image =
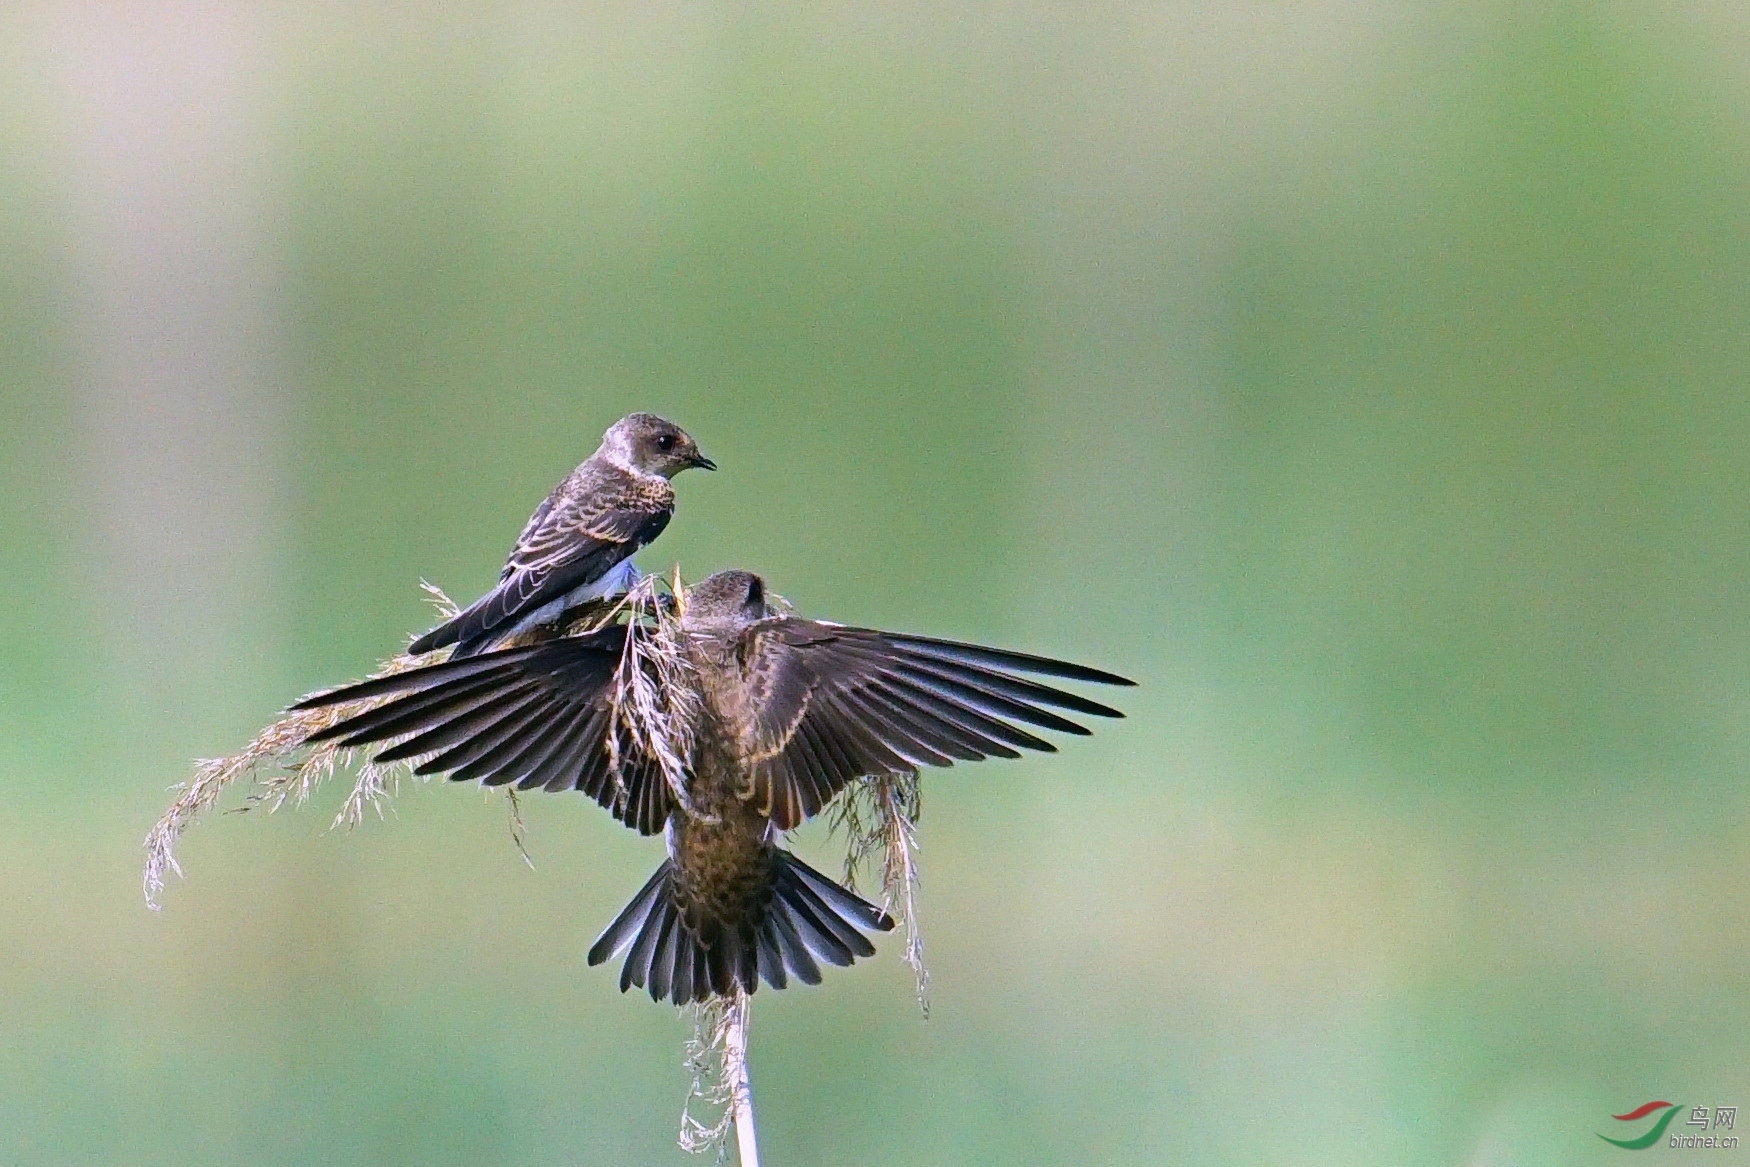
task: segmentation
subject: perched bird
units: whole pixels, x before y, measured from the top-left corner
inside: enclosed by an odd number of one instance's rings
[[[581,790],[643,835],[665,830],[669,857],[589,950],[592,966],[623,955],[621,990],[636,985],[677,1004],[798,980],[817,984],[821,962],[842,966],[875,951],[864,933],[889,930],[894,922],[882,911],[781,848],[781,834],[819,811],[856,778],[1056,747],[1024,726],[1086,735],[1089,730],[1052,710],[1121,718],[1118,710],[1026,678],[1021,673],[1117,686],[1134,683],[1101,670],[1016,652],[804,619],[777,612],[757,574],[726,570],[678,596],[679,650],[695,713],[673,736],[688,751],[678,784],[620,731],[613,703],[629,630],[623,625],[412,670],[309,698],[299,708],[376,698],[387,701],[311,736],[351,747],[412,734],[376,755],[379,762],[426,757],[416,770],[522,789]]]
[[[637,577],[629,558],[663,531],[673,514],[675,495],[669,479],[687,468],[717,469],[683,429],[651,413],[632,413],[607,429],[597,450],[570,473],[537,508],[518,537],[494,588],[452,619],[415,640],[407,651],[419,655],[454,643],[451,660],[473,656],[523,630],[557,621],[566,609],[603,596],[625,591]]]

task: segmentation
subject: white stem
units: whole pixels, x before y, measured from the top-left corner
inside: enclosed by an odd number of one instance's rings
[[[725,1066],[734,1118],[740,1167],[759,1167],[759,1160],[750,1076],[747,1061],[747,1024],[750,1001],[739,994],[729,1008],[729,1018],[725,1041]]]

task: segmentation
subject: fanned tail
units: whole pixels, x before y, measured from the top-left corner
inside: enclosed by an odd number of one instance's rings
[[[587,954],[591,967],[625,954],[619,983],[622,993],[634,985],[646,989],[654,1001],[666,999],[678,1005],[732,994],[737,987],[751,995],[762,979],[775,989],[785,989],[791,977],[810,985],[821,982],[820,963],[845,967],[876,952],[865,932],[886,932],[896,926],[891,916],[788,853],[773,849],[773,875],[766,903],[753,905],[742,920],[731,923],[694,923],[677,900],[674,865],[668,859],[600,936]]]

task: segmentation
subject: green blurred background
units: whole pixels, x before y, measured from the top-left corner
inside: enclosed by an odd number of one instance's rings
[[[657,851],[576,798],[526,798],[533,872],[511,846],[502,802],[443,784],[404,791],[389,821],[327,834],[339,787],[302,813],[215,816],[187,836],[162,915],[141,903],[139,841],[195,758],[232,751],[291,697],[359,675],[429,622],[421,576],[468,600],[487,585],[530,508],[623,411],[648,407],[680,420],[724,470],[681,479],[679,517],[642,566],[754,567],[810,614],[1058,653],[1137,676],[1127,719],[1053,756],[927,774],[923,903],[934,1012],[921,1021],[895,944],[813,990],[757,998],[753,1063],[768,1164],[1563,1164],[1613,1161],[1611,1115],[1650,1099],[1750,1107],[1750,620],[1750,15],[1728,3],[1084,5],[285,4],[27,0],[0,10],[0,524],[8,585],[0,632],[0,1162],[24,1164],[675,1164],[685,1022],[583,965],[583,949],[656,863]],[[799,846],[831,856],[818,824]]]

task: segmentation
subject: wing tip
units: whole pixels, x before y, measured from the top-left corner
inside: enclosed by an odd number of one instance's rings
[[[1056,658],[985,645],[906,633],[880,633],[895,642],[910,644],[924,649],[963,654],[969,658],[983,661],[996,667],[1083,682],[1135,688],[1137,681],[1112,672]]]
[[[421,655],[439,649],[457,638],[453,636],[446,637],[460,618],[460,613],[458,616],[430,630],[411,641],[405,651],[406,655],[413,656]]]
[[[308,745],[330,740],[347,732],[349,728],[345,720],[316,730],[305,736],[300,744]],[[293,706],[292,709],[297,710],[299,706]]]

